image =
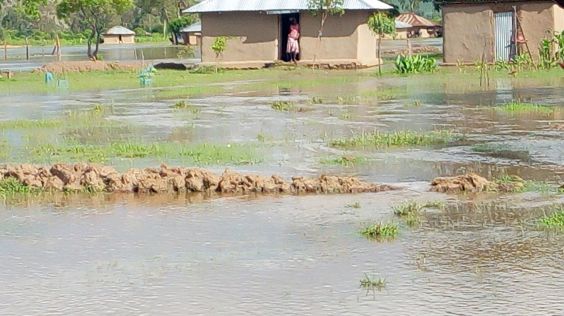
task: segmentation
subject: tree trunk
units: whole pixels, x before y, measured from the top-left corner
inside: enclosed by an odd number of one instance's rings
[[[379,76],[383,75],[382,74],[381,66],[382,62],[381,57],[381,43],[382,35],[381,33],[378,37],[378,45],[377,49],[378,65]]]
[[[95,49],[93,53],[93,56],[94,60],[98,60],[98,56],[99,46],[101,38],[101,34],[98,30],[96,33],[96,38]]]
[[[93,58],[92,53],[92,41],[94,37],[94,32],[92,32],[92,34],[88,37],[87,42],[87,54],[88,58]]]
[[[318,41],[315,53],[314,54],[313,63],[315,66],[317,59],[317,55],[319,52],[321,44],[322,34],[323,36],[324,25],[328,17],[328,13],[327,12],[323,12],[321,16],[320,26],[318,34]]]

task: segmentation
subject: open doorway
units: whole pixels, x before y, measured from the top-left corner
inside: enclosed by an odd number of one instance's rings
[[[290,58],[286,52],[288,40],[288,36],[290,28],[290,21],[292,18],[296,20],[299,25],[300,21],[300,17],[299,13],[289,13],[287,14],[280,14],[280,31],[279,44],[280,42],[279,51],[279,59],[287,62],[290,61]],[[298,57],[299,60],[299,54]]]

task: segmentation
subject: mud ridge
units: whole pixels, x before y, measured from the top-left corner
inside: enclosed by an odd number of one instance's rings
[[[484,191],[509,193],[514,192],[518,192],[525,187],[525,181],[519,177],[515,176],[511,176],[511,181],[503,183],[498,183],[490,181],[485,178],[473,173],[451,177],[440,177],[433,180],[431,184],[431,191],[445,193],[468,192],[484,192]]]
[[[113,167],[88,164],[57,164],[50,166],[38,166],[27,164],[0,166],[0,181],[11,178],[15,179],[25,186],[43,191],[86,192],[157,193],[190,192],[232,194],[259,193],[298,194],[338,194],[376,192],[387,191],[397,189],[391,186],[368,183],[353,177],[322,176],[310,178],[302,177],[293,177],[290,182],[278,176],[265,177],[256,175],[245,175],[227,169],[221,176],[203,169],[191,168],[173,168],[163,165],[159,168],[131,169],[123,173],[116,171]]]

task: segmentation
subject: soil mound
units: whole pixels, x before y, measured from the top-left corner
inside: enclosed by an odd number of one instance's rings
[[[488,190],[492,188],[495,184],[476,174],[471,173],[465,175],[453,177],[440,177],[433,180],[431,184],[431,191],[438,192],[480,192]]]
[[[122,174],[111,167],[86,164],[56,164],[52,166],[37,166],[26,164],[9,166],[0,167],[0,181],[7,178],[13,178],[28,187],[40,190],[51,191],[79,192],[83,191],[92,192],[153,193],[190,192],[232,194],[259,193],[298,194],[333,194],[375,192],[394,190],[391,186],[368,183],[353,177],[322,176],[314,178],[295,177],[289,182],[278,176],[265,177],[256,175],[246,175],[227,170],[221,175],[217,175],[207,170],[194,168],[170,168],[164,165],[159,168],[131,169]]]

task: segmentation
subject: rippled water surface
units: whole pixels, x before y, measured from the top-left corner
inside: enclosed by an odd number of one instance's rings
[[[564,196],[552,193],[490,194],[454,196],[426,192],[431,178],[473,171],[488,177],[515,174],[529,180],[545,181],[553,186],[564,178],[564,80],[560,77],[529,79],[497,79],[488,90],[476,88],[475,82],[397,78],[381,80],[369,75],[327,86],[275,87],[244,81],[218,84],[219,93],[164,97],[162,92],[179,91],[188,87],[117,90],[95,92],[0,95],[0,120],[56,118],[68,111],[85,109],[99,103],[112,106],[104,119],[123,124],[123,128],[110,131],[64,127],[40,132],[22,129],[4,130],[1,138],[12,148],[4,161],[17,162],[34,158],[21,156],[32,141],[60,144],[71,138],[87,144],[105,144],[119,139],[152,142],[252,145],[262,157],[259,163],[228,166],[239,171],[284,175],[316,175],[324,173],[361,176],[364,180],[397,184],[403,190],[373,194],[335,196],[249,197],[208,198],[172,195],[136,197],[132,195],[58,196],[39,201],[25,199],[0,205],[0,315],[338,315],[561,315],[564,308],[564,234],[539,230],[535,221],[554,205],[563,205]],[[428,131],[442,127],[465,135],[465,141],[445,147],[340,150],[327,145],[330,140],[372,130],[405,130]],[[393,215],[392,206],[409,199],[446,201],[450,208],[426,212],[418,226],[410,227]],[[397,240],[381,242],[367,240],[358,233],[365,224],[390,221],[401,224]],[[494,106],[517,99],[546,104],[554,110],[549,113],[510,114],[498,111]],[[113,159],[108,162],[122,169],[132,166],[154,166],[162,162],[174,165],[184,161],[164,159]],[[291,100],[304,110],[288,113],[274,111],[271,106],[275,100]],[[367,162],[351,165],[326,163],[331,159],[345,155],[362,156]],[[365,290],[359,284],[365,276],[385,279],[385,288]],[[171,105],[186,98],[198,110],[187,114],[171,109]],[[472,150],[478,143],[505,148],[495,155]],[[310,104],[313,96],[323,96],[324,104]],[[210,164],[208,168],[219,172],[226,166]],[[470,201],[483,207],[465,207]]]

